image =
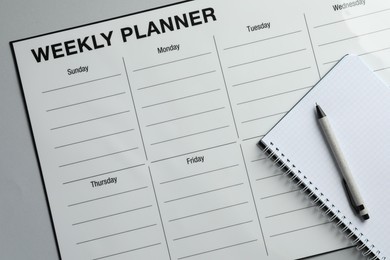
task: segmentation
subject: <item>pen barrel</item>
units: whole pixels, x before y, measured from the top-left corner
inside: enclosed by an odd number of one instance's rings
[[[363,199],[360,193],[356,182],[354,179],[350,169],[347,162],[334,133],[327,118],[328,117],[319,118],[319,122],[323,131],[324,135],[336,161],[345,183],[347,189],[355,207],[356,207],[359,212],[366,212],[366,211]]]

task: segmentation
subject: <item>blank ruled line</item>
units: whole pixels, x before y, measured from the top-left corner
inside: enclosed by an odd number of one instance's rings
[[[285,111],[283,112],[272,114],[265,116],[252,119],[240,122],[243,124],[259,120],[275,116],[287,113],[289,111]]]
[[[80,124],[89,122],[106,118],[119,115],[130,112],[130,110],[127,110],[123,111],[98,117],[77,122],[52,128],[49,130],[54,130],[71,126]]]
[[[336,63],[340,60],[338,59],[339,60],[335,60],[324,62],[323,65],[328,65],[329,64]]]
[[[121,215],[123,214],[132,212],[137,211],[144,209],[146,209],[152,207],[152,205],[149,205],[145,206],[128,210],[116,213],[103,216],[91,219],[78,222],[72,224],[72,226],[74,226],[87,223],[89,222],[93,222],[94,221],[99,220],[116,216]]]
[[[160,243],[157,243],[145,246],[132,249],[125,251],[120,252],[113,254],[100,257],[96,258],[91,259],[93,260],[98,260],[107,258],[123,254],[129,253],[135,251],[144,249],[152,247],[159,245],[161,245],[161,241]]]
[[[128,193],[130,193],[136,191],[142,190],[148,188],[148,186],[144,186],[139,188],[128,190],[122,192],[111,194],[109,195],[96,198],[83,201],[75,203],[68,205],[68,207],[70,207],[74,206],[91,202],[107,198],[113,197],[118,195],[122,195]]]
[[[234,164],[236,165],[232,165],[224,167],[211,170],[195,174],[187,176],[174,179],[162,182],[159,184],[164,184],[177,181],[186,179],[191,178],[202,175],[210,173],[212,173],[227,169],[239,166],[239,164]]]
[[[175,221],[184,219],[192,217],[197,216],[214,212],[230,208],[246,204],[249,202],[247,201],[245,202],[243,202],[227,206],[222,207],[209,210],[193,214],[184,216],[182,217],[176,218],[169,220],[169,222],[173,222]]]
[[[210,93],[221,90],[220,89],[220,88],[216,89],[215,89],[208,91],[203,92],[190,95],[182,97],[169,100],[153,104],[142,107],[143,109],[146,108],[147,108],[164,104],[176,101],[185,99],[190,98],[197,96],[198,96]]]
[[[222,129],[230,127],[229,125],[225,125],[227,126],[223,126],[215,128],[202,131],[189,134],[173,138],[157,142],[153,143],[151,143],[151,145],[155,145],[164,143],[172,141],[189,137],[206,133],[211,132]]]
[[[68,181],[63,183],[63,185],[69,184],[72,183],[89,179],[105,175],[119,172],[135,168],[146,165],[144,164],[141,164],[137,165],[131,166],[123,168],[122,168],[115,170],[110,171],[98,174],[85,177]]]
[[[234,247],[239,246],[250,243],[255,242],[258,240],[256,239],[252,240],[239,243],[226,246],[202,252],[201,252],[194,254],[181,257],[177,258],[179,259],[177,260],[184,259],[209,253],[217,251],[223,250]]]
[[[376,50],[366,52],[359,54],[356,55],[359,56],[363,56],[371,54],[378,52],[385,51],[385,50],[389,50],[390,48],[390,47],[385,47],[387,48],[384,48]],[[336,63],[340,60],[338,59],[339,60],[334,60],[322,63],[324,64],[322,65],[326,65]]]
[[[267,159],[267,157],[263,157],[259,158],[256,159],[250,161],[252,162],[261,161]]]
[[[214,146],[209,147],[202,149],[197,150],[193,150],[189,152],[184,153],[175,155],[168,157],[156,160],[151,162],[152,163],[160,162],[163,161],[179,157],[186,155],[192,154],[209,150],[225,146],[231,145],[237,143],[235,140],[234,142],[230,142],[221,144]]]
[[[54,147],[56,149],[65,147],[69,146],[86,142],[99,139],[116,135],[132,131],[135,129],[128,129],[126,130],[109,134],[96,137],[83,140],[66,144]]]
[[[250,137],[243,139],[242,140],[242,141],[246,141],[255,139],[259,139],[263,137],[265,135],[260,135],[256,136]]]
[[[283,173],[279,173],[281,174],[276,174],[269,176],[258,178],[257,177],[256,181],[259,181],[267,179],[272,178],[283,175]]]
[[[311,205],[313,206],[308,206],[306,207],[293,210],[282,212],[280,213],[267,216],[264,218],[270,218],[283,215],[296,212],[311,208],[318,206],[316,205]]]
[[[76,243],[76,245],[84,244],[87,243],[111,237],[128,233],[132,233],[131,232],[140,230],[152,227],[157,226],[157,224],[152,224],[150,225],[144,226],[128,230],[127,230],[120,232],[114,233],[107,235],[91,239],[79,242]]]
[[[64,167],[68,166],[85,162],[93,160],[98,159],[105,157],[114,155],[130,151],[138,149],[138,147],[134,147],[134,148],[127,149],[119,151],[112,153],[102,155],[90,158],[85,159],[78,161],[73,162],[61,165],[58,167]]]
[[[283,195],[299,191],[302,189],[295,189],[297,190],[293,190],[289,191],[276,194],[268,196],[262,197],[259,199],[266,199],[279,196],[282,195]]]
[[[263,58],[251,61],[238,64],[227,67],[229,68],[233,68],[250,64],[263,61],[280,57],[291,54],[299,52],[304,51],[307,49],[305,48],[301,49],[300,49],[284,53],[283,53],[276,55],[270,56]]]
[[[243,183],[240,183],[236,184],[223,187],[210,190],[198,193],[185,196],[169,200],[165,201],[164,202],[164,203],[168,203],[172,202],[189,198],[210,193],[227,189],[239,186],[245,184]]]
[[[248,81],[239,83],[232,85],[232,87],[235,87],[245,85],[251,83],[268,79],[281,76],[306,70],[312,68],[310,67],[305,67],[303,68],[296,69],[294,70],[288,71],[281,73],[268,76],[261,78]]]
[[[379,30],[362,34],[349,37],[341,39],[328,42],[324,43],[318,45],[318,47],[321,47],[340,42],[349,40],[358,38],[369,35],[374,34],[385,31],[390,30],[390,28],[386,28]]]
[[[175,121],[182,119],[188,118],[191,117],[208,113],[216,111],[223,109],[225,109],[225,107],[220,107],[218,108],[217,108],[209,110],[196,113],[195,113],[188,115],[174,118],[159,122],[146,125],[146,127],[148,127],[162,124]]]
[[[183,239],[192,237],[214,232],[230,228],[246,224],[254,222],[252,221],[254,220],[250,220],[248,221],[242,222],[234,224],[221,227],[204,231],[202,232],[197,233],[180,237],[173,239],[173,241],[181,240]]]
[[[383,67],[385,68],[381,68],[373,70],[375,72],[381,71],[385,70],[390,69],[390,67]]]
[[[111,94],[113,95],[108,95],[101,97],[93,99],[86,100],[84,101],[71,104],[54,108],[46,110],[46,112],[49,112],[66,108],[83,104],[88,103],[95,101],[96,101],[113,97],[125,94],[127,92],[119,92],[121,93]]]
[[[381,49],[365,52],[360,54],[358,54],[358,56],[362,56],[374,53],[383,51],[388,50],[390,49],[390,47],[386,47]]]
[[[276,94],[266,96],[254,99],[245,101],[238,103],[237,104],[237,105],[241,105],[253,102],[262,100],[287,94],[295,92],[306,89],[311,88],[313,87],[311,86],[307,87],[299,88],[288,91],[281,92]]]
[[[205,53],[188,57],[171,61],[154,65],[149,66],[133,70],[133,72],[136,72],[148,69],[153,68],[170,64],[186,60],[196,58],[207,55],[211,54],[211,52],[206,52],[208,53]]]
[[[139,88],[136,90],[141,90],[146,89],[163,85],[179,81],[185,80],[187,79],[196,77],[201,76],[212,73],[216,72],[216,70],[211,70],[213,71],[209,71],[201,73],[188,76],[181,78],[176,79],[168,81],[155,84]]]
[[[313,228],[319,226],[329,224],[333,222],[326,222],[324,223],[314,225],[301,228],[289,231],[276,234],[270,236],[270,237],[274,237],[287,234],[300,231],[307,229]]]
[[[118,74],[117,74],[100,78],[99,78],[92,80],[78,83],[66,86],[53,89],[44,91],[41,93],[47,93],[55,91],[60,90],[77,86],[85,84],[102,80],[114,77],[120,76],[122,74],[120,73]]]
[[[369,13],[362,15],[357,16],[345,19],[332,22],[324,24],[319,25],[312,27],[316,29],[317,28],[323,27],[334,24],[347,21],[363,17],[368,16],[382,12],[389,11],[390,9],[390,8],[386,9],[385,9]]]
[[[237,45],[225,48],[224,50],[229,50],[235,48],[242,47],[248,45],[254,44],[260,42],[266,41],[278,38],[286,36],[291,35],[302,32],[301,30],[297,30],[299,31],[295,31],[283,34],[278,35],[271,37],[258,40],[250,42]]]

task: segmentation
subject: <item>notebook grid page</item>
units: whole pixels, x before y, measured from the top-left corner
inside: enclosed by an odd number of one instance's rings
[[[380,250],[380,257],[388,255],[386,251],[390,246],[388,235],[389,224],[385,220],[389,213],[389,198],[386,185],[390,180],[387,171],[390,165],[386,157],[389,152],[390,137],[388,133],[390,122],[388,112],[390,108],[390,89],[365,66],[356,56],[348,55],[317,84],[262,140],[267,144],[273,143],[279,150],[278,154],[287,164],[287,158],[302,172],[301,177],[307,177],[306,185],[310,185],[309,180],[318,190],[318,194],[323,193],[330,202],[328,206],[340,211],[339,218],[345,216],[345,223],[353,230],[356,226],[355,235],[361,238],[374,253]],[[369,221],[362,221],[352,210],[348,199],[342,186],[340,173],[323,136],[316,118],[315,109],[315,103],[319,103],[325,111],[334,130],[338,140],[367,205],[370,216]]]

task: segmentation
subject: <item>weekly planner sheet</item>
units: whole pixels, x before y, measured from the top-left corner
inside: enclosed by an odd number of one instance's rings
[[[383,0],[340,1],[315,3],[311,1],[244,1],[201,0],[182,3],[79,27],[15,41],[12,45],[27,108],[61,259],[295,259],[351,246],[347,240],[285,176],[256,148],[256,143],[345,53],[352,52],[363,57],[386,82],[390,83],[390,43],[384,40],[390,37],[390,2]]]

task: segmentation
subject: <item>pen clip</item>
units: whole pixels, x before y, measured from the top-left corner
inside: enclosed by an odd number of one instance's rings
[[[350,203],[351,204],[353,209],[355,210],[356,214],[360,215],[359,212],[360,212],[355,202],[354,201],[348,186],[345,180],[346,179],[342,179],[342,183],[346,191],[348,199],[349,199]]]

